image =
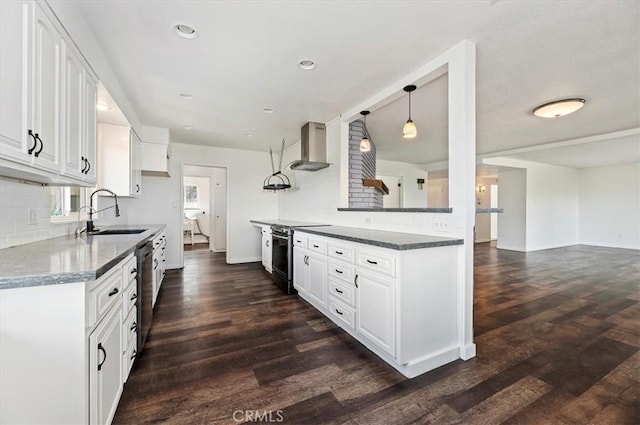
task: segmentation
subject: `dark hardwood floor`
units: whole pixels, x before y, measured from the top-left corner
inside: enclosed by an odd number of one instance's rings
[[[270,422],[290,424],[529,424],[640,424],[640,251],[578,246],[524,254],[496,249],[489,244],[478,244],[475,259],[475,334],[477,357],[466,362],[459,360],[409,381],[297,297],[282,295],[258,263],[226,266],[224,255],[201,251],[185,252],[185,270],[168,272],[156,307],[154,321],[143,355],[126,384],[114,424],[232,424],[244,422]]]

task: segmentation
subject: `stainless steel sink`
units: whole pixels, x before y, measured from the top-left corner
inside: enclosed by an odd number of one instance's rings
[[[146,231],[149,229],[106,229],[102,230],[97,230],[99,231],[88,233],[91,235],[109,235],[132,234],[138,234]]]

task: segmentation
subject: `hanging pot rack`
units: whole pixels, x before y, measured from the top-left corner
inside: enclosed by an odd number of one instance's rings
[[[285,143],[285,139],[283,139],[282,142],[278,168],[277,172],[275,168],[272,149],[269,150],[270,154],[272,170],[272,174],[266,177],[263,182],[263,190],[272,191],[277,191],[286,190],[292,187],[289,178],[281,172]]]

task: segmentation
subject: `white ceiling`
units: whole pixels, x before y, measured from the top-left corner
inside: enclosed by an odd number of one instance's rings
[[[307,121],[327,122],[437,56],[464,38],[477,42],[477,152],[482,154],[640,127],[640,1],[357,1],[81,1],[77,2],[144,124],[171,128],[173,141],[253,150],[277,149],[283,136],[289,146],[299,140],[299,127]],[[425,161],[441,159],[446,133],[441,122],[442,87],[438,81],[425,116],[413,114],[420,133],[430,138],[435,151]],[[390,142],[390,148],[377,147],[382,152],[402,151],[399,130],[406,119],[406,100],[403,96],[398,107],[400,120],[373,111],[368,122],[376,140]],[[575,114],[556,120],[544,120],[533,116],[530,111],[538,104],[564,97],[584,97],[588,104]],[[199,36],[191,41],[175,36],[172,27],[177,22],[189,24],[198,30]],[[301,58],[311,58],[317,62],[317,69],[303,72],[296,65]],[[193,100],[181,99],[179,93],[192,93]],[[265,106],[276,109],[273,114],[262,113]],[[421,144],[414,143],[422,156]],[[181,129],[188,124],[193,130]]]

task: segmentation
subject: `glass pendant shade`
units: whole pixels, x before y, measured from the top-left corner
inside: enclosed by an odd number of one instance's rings
[[[371,151],[371,144],[368,138],[364,137],[361,141],[359,147],[359,148],[361,152],[367,152]]]
[[[408,85],[403,88],[404,91],[408,93],[409,109],[409,114],[408,119],[404,125],[402,131],[402,137],[407,139],[411,139],[417,137],[417,128],[415,124],[411,118],[411,93],[418,88],[414,85]]]
[[[405,138],[412,139],[410,138],[415,138],[417,135],[417,128],[414,122],[410,119],[409,118],[405,124],[404,124],[402,132],[402,137]]]

